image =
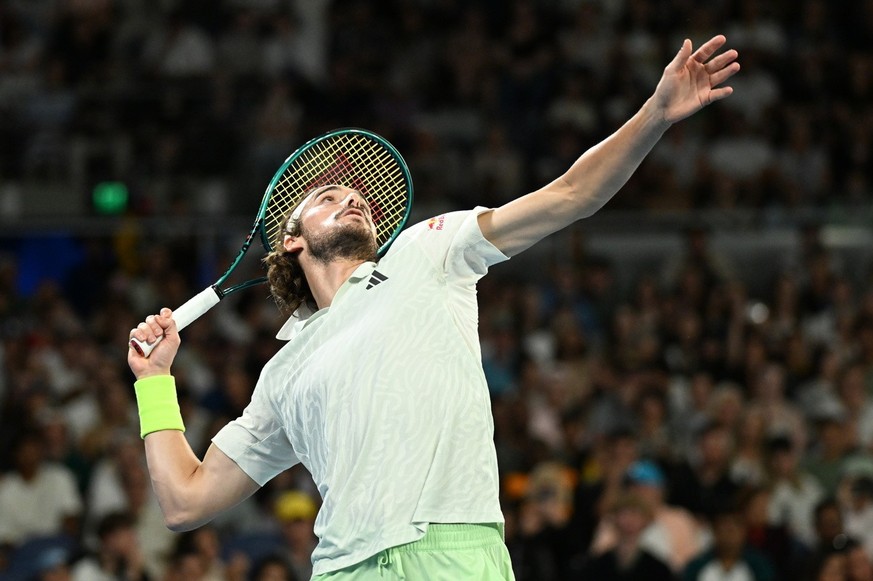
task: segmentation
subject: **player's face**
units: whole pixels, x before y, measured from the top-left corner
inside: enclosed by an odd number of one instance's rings
[[[306,202],[299,219],[300,229],[300,236],[295,238],[286,238],[285,247],[289,250],[296,248],[307,252],[318,261],[327,262],[342,258],[347,259],[376,260],[376,229],[372,219],[369,205],[359,192],[342,186],[332,185],[317,189]]]
[[[370,230],[375,239],[376,230],[368,203],[358,191],[339,185],[328,185],[316,190],[301,214],[300,220],[307,232],[318,233],[327,229],[336,228],[337,224],[360,223]]]

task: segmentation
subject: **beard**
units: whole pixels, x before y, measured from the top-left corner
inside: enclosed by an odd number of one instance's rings
[[[338,228],[318,234],[309,234],[301,227],[301,234],[308,244],[310,256],[315,260],[325,264],[338,259],[352,260],[375,261],[377,256],[376,241],[371,231],[362,224],[355,222],[342,224]]]

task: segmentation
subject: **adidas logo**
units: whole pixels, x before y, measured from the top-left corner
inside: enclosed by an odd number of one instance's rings
[[[388,279],[387,276],[374,270],[369,280],[365,290],[368,290]]]

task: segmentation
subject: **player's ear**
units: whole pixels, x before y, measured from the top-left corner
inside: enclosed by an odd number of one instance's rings
[[[296,236],[289,234],[285,234],[283,241],[283,246],[286,251],[293,253],[298,253],[303,250],[304,241],[302,236]]]

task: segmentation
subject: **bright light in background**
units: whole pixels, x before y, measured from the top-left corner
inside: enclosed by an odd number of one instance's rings
[[[96,184],[92,192],[92,201],[93,207],[99,214],[111,215],[120,214],[127,208],[129,197],[128,189],[125,183],[114,181],[107,181]]]

